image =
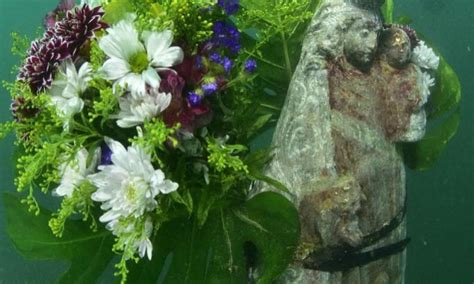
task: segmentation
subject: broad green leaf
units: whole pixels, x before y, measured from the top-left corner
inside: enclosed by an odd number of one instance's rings
[[[129,0],[112,0],[110,3],[105,6],[105,10],[104,21],[111,25],[116,23],[124,19],[128,13],[130,13],[134,11],[134,7],[133,6],[130,2]]]
[[[395,0],[385,0],[385,2],[383,6],[382,7],[382,15],[384,16],[385,22],[390,24],[393,23],[394,2],[394,1]]]
[[[405,25],[409,25],[413,23],[413,21],[410,17],[406,16],[402,16],[398,17],[395,21],[396,24]]]
[[[42,208],[40,215],[36,216],[28,212],[27,207],[20,203],[20,197],[16,194],[4,192],[4,203],[6,215],[6,230],[14,245],[21,255],[32,260],[62,260],[70,262],[70,267],[61,277],[57,282],[66,284],[75,283],[94,283],[103,272],[113,257],[112,249],[113,239],[110,232],[100,231],[95,233],[91,231],[87,223],[80,221],[69,221],[66,225],[63,237],[59,239],[53,235],[48,225],[51,213]]]
[[[163,225],[153,241],[154,249],[152,261],[132,266],[129,278],[139,283],[247,283],[248,277],[248,268],[252,265],[257,272],[256,283],[269,283],[280,275],[291,261],[299,238],[299,224],[298,213],[294,205],[281,195],[271,192],[267,192],[258,195],[236,208],[228,208],[212,211],[205,225],[200,229],[194,219],[187,219],[175,220]]]
[[[408,167],[415,170],[426,170],[432,167],[443,151],[446,146],[456,133],[459,127],[460,121],[460,111],[458,110],[450,115],[442,124],[428,132],[421,141],[414,143],[409,143],[404,145],[404,160]]]
[[[450,65],[446,61],[438,52],[438,56],[440,57],[440,62],[438,70],[436,76],[436,85],[432,95],[430,99],[431,110],[428,117],[431,120],[439,117],[443,115],[452,111],[457,108],[460,102],[461,98],[461,87],[459,79],[457,75]]]

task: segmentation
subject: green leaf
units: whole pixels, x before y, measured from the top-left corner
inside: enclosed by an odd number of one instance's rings
[[[256,283],[269,283],[280,275],[291,261],[299,238],[299,220],[298,213],[293,204],[281,195],[271,192],[267,192],[258,195],[236,208],[228,208],[212,211],[203,227],[199,228],[195,219],[187,219],[175,220],[163,225],[154,240],[154,251],[152,261],[132,266],[129,278],[139,283],[247,283],[248,277],[248,267],[252,265],[257,272]]]
[[[8,234],[17,250],[26,258],[33,260],[62,260],[69,261],[71,265],[58,281],[60,283],[94,283],[103,272],[113,257],[112,249],[113,239],[111,233],[106,231],[92,232],[88,224],[80,220],[68,222],[62,238],[58,238],[53,235],[48,225],[51,213],[43,208],[38,216],[29,213],[26,207],[20,203],[20,197],[16,194],[4,192],[4,203],[6,215],[6,229]]]
[[[413,23],[413,19],[409,18],[411,17],[405,16],[401,16],[399,17],[395,20],[396,25],[397,24],[404,25],[409,25]]]
[[[405,162],[409,168],[416,170],[426,170],[432,167],[443,151],[448,143],[454,136],[459,128],[460,120],[460,111],[458,110],[450,115],[441,125],[429,131],[421,141],[414,143],[403,144],[403,149]]]
[[[129,13],[133,13],[134,12],[134,8],[132,4],[131,4],[129,0],[112,0],[110,3],[105,6],[105,10],[104,21],[111,25],[117,23],[122,20],[125,19],[127,14]]]
[[[393,23],[393,18],[394,4],[394,0],[385,0],[385,2],[383,6],[382,7],[382,14],[384,18],[386,23],[390,24]]]
[[[438,70],[436,76],[436,85],[433,93],[430,99],[431,110],[429,113],[428,118],[432,120],[452,111],[457,108],[460,102],[461,98],[461,85],[458,76],[452,68],[438,52],[438,56],[440,57],[440,62]]]

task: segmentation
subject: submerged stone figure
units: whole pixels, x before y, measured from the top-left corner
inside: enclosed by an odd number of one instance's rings
[[[325,0],[316,14],[308,30],[303,46],[302,55],[289,88],[287,99],[273,138],[274,156],[267,169],[267,174],[285,184],[292,193],[290,197],[299,209],[302,225],[302,235],[300,247],[294,264],[280,280],[285,283],[403,283],[405,260],[403,249],[406,244],[404,219],[405,197],[405,173],[402,159],[396,147],[396,142],[419,140],[424,134],[426,118],[423,106],[427,99],[422,73],[419,67],[411,63],[412,41],[409,34],[399,27],[384,27],[379,16],[380,0]],[[272,190],[266,185],[260,185],[260,190]],[[373,262],[377,254],[387,256]]]

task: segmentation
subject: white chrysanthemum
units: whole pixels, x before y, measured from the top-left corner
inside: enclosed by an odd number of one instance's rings
[[[159,87],[160,81],[160,77],[158,73],[159,69],[166,69],[182,62],[184,54],[180,47],[171,47],[173,39],[172,32],[168,30],[161,32],[144,32],[142,36],[144,44],[140,41],[138,33],[133,24],[133,17],[130,19],[121,21],[107,30],[108,34],[99,41],[99,45],[109,58],[104,64],[101,69],[104,74],[104,78],[113,81],[120,86],[134,93],[146,93],[146,86],[147,84],[154,89]]]
[[[82,148],[77,153],[75,159],[67,163],[61,164],[59,173],[62,177],[60,185],[55,189],[53,191],[53,195],[60,196],[64,196],[71,197],[75,188],[81,185],[81,183],[87,180],[87,176],[93,173],[97,165],[98,159],[98,152],[95,153],[94,158],[88,168],[87,165],[87,159],[89,154],[86,149]]]
[[[434,80],[428,73],[424,72],[422,72],[420,78],[420,82],[422,97],[421,105],[423,105],[427,102],[430,95],[430,89],[435,85],[435,81]]]
[[[137,146],[131,146],[127,149],[120,143],[106,137],[106,142],[112,152],[112,165],[99,166],[100,173],[89,176],[90,181],[99,189],[92,195],[92,199],[98,202],[102,202],[101,209],[108,211],[99,218],[101,222],[108,223],[107,228],[113,230],[120,218],[134,217],[139,218],[146,212],[154,210],[158,205],[155,198],[159,193],[167,194],[177,190],[178,184],[166,179],[163,172],[159,169],[155,170],[151,163],[151,157],[141,148]]]
[[[69,121],[73,115],[82,111],[84,103],[80,96],[84,93],[88,86],[88,82],[92,79],[91,74],[92,70],[90,66],[87,62],[82,65],[78,72],[75,66],[71,59],[67,59],[60,65],[59,72],[51,87],[50,92],[52,104],[55,105],[59,112],[59,117],[63,119],[64,123],[64,128],[68,129],[69,125]]]
[[[143,227],[143,231],[141,236],[139,240],[135,243],[135,247],[137,247],[139,254],[139,255],[142,259],[146,254],[149,260],[151,260],[152,256],[152,244],[150,240],[151,235],[153,231],[153,224],[150,218],[147,218]]]
[[[112,232],[117,237],[121,238],[121,242],[125,248],[125,246],[131,248],[135,252],[139,251],[137,252],[142,259],[146,255],[151,261],[153,247],[150,238],[153,232],[153,223],[151,218],[148,215],[147,217],[127,222],[113,222],[109,223],[108,227]]]
[[[420,67],[424,69],[431,70],[437,70],[438,68],[440,59],[439,58],[430,47],[429,47],[422,41],[420,41],[418,45],[414,48],[412,58],[413,63],[417,64]]]
[[[160,93],[157,89],[153,89],[150,94],[140,92],[128,94],[119,98],[120,111],[119,114],[114,117],[118,118],[117,123],[118,126],[124,128],[129,128],[144,123],[145,120],[149,120],[154,117],[155,117],[169,106],[171,101],[171,94],[167,93]]]

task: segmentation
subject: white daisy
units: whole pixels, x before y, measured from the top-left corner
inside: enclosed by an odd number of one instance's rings
[[[159,69],[167,69],[182,62],[184,54],[180,47],[170,47],[173,40],[172,32],[168,30],[161,32],[144,32],[142,36],[143,42],[139,40],[139,35],[133,24],[133,18],[121,21],[107,30],[108,34],[99,41],[99,45],[109,58],[104,64],[101,69],[105,79],[115,81],[116,84],[134,93],[146,93],[146,84],[154,89],[159,87],[160,81],[160,77],[158,73]]]
[[[149,120],[165,110],[170,104],[172,96],[168,93],[161,93],[156,89],[152,89],[150,94],[140,92],[128,94],[119,98],[120,111],[119,114],[114,117],[118,118],[117,123],[118,126],[124,128],[129,128],[144,123],[145,120]]]
[[[58,196],[64,196],[71,197],[75,188],[81,185],[81,183],[87,180],[87,176],[91,174],[95,171],[98,162],[99,156],[99,152],[96,151],[90,165],[87,168],[87,159],[89,154],[86,149],[82,148],[77,153],[75,159],[67,163],[61,164],[59,172],[62,177],[60,185],[55,189],[53,191],[53,195]]]
[[[417,64],[419,67],[424,69],[431,70],[437,70],[438,68],[440,59],[439,58],[430,47],[429,47],[422,41],[420,41],[418,45],[414,48],[412,58],[413,63]]]
[[[59,72],[52,84],[50,91],[52,104],[59,110],[59,116],[63,121],[65,130],[69,128],[69,121],[74,114],[81,112],[84,106],[84,101],[79,97],[84,93],[88,86],[88,82],[92,79],[91,74],[92,70],[90,66],[87,62],[82,65],[78,72],[75,66],[71,59],[67,59],[60,65]]]
[[[106,142],[112,152],[112,165],[107,165],[99,166],[100,173],[89,176],[90,181],[98,188],[96,192],[92,194],[92,199],[98,202],[102,202],[101,209],[108,211],[101,216],[99,220],[107,224],[107,228],[112,230],[117,223],[122,218],[132,217],[139,218],[146,212],[154,211],[158,204],[155,198],[159,193],[167,194],[177,190],[178,184],[166,179],[163,172],[158,169],[154,169],[151,163],[151,157],[141,148],[135,145],[131,146],[127,149],[120,143],[106,137]]]

